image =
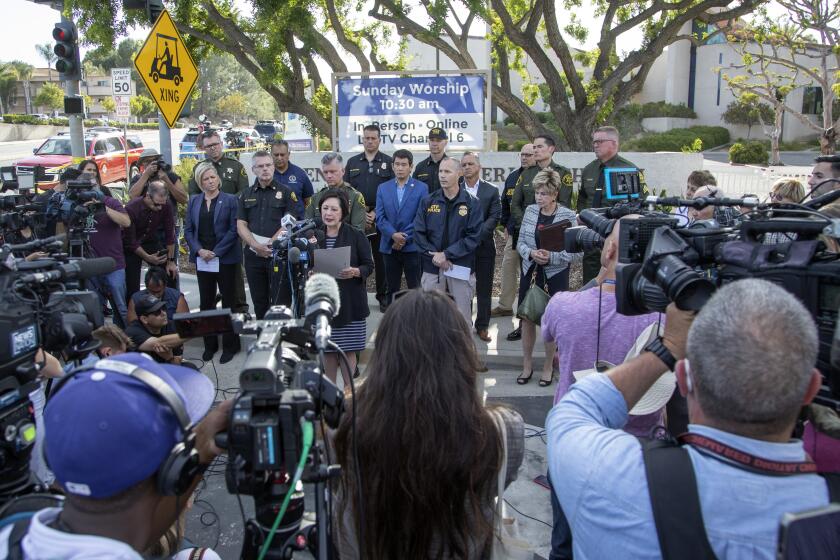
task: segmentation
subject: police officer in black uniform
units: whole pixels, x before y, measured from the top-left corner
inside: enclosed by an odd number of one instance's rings
[[[428,140],[430,156],[416,165],[413,177],[427,185],[430,194],[440,189],[440,183],[438,174],[439,170],[440,162],[447,157],[445,150],[448,140],[447,132],[442,128],[436,127],[431,129],[428,136]]]
[[[375,264],[376,297],[379,302],[381,312],[385,311],[388,292],[383,260],[379,251],[380,237],[379,233],[375,226],[377,193],[379,185],[393,178],[392,161],[391,157],[379,151],[381,139],[379,125],[371,124],[364,127],[363,132],[364,152],[349,158],[346,164],[345,180],[363,195],[366,202],[366,226],[365,231],[370,243]]]
[[[262,320],[271,304],[291,305],[291,294],[287,283],[279,281],[282,274],[272,274],[272,258],[271,241],[282,233],[281,221],[284,215],[292,212],[296,203],[296,197],[287,187],[274,181],[274,164],[272,154],[262,150],[255,153],[252,160],[252,170],[257,177],[253,185],[247,188],[240,193],[237,226],[239,236],[246,243],[244,262],[247,277],[256,317]],[[269,239],[260,241],[255,236]]]

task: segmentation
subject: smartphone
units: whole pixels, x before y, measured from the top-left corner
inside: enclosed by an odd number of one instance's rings
[[[797,513],[788,513],[783,516],[780,526],[778,552],[777,556],[778,560],[835,560],[840,556],[840,504],[833,503],[822,507]]]

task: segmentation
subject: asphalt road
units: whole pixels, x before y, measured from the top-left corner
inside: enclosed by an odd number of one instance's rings
[[[40,146],[47,137],[36,140],[32,140],[5,142],[0,142],[0,166],[7,166],[12,164],[22,158],[32,155],[34,149]],[[135,134],[139,136],[146,147],[153,148],[159,150],[159,132],[156,130],[146,130],[136,131],[129,131],[129,134]],[[185,129],[173,129],[171,132],[173,153],[177,161],[178,144],[183,136]]]

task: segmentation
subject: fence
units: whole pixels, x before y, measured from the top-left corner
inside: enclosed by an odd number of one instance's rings
[[[811,167],[792,166],[768,168],[750,167],[738,168],[737,172],[727,165],[725,170],[719,171],[717,166],[709,166],[709,169],[716,178],[718,186],[729,196],[741,196],[747,193],[756,195],[762,200],[769,195],[772,186],[778,179],[795,179],[801,181],[806,190],[808,190],[807,182],[811,171]]]

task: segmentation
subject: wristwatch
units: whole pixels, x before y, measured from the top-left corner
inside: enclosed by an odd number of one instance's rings
[[[676,364],[676,359],[668,348],[664,344],[660,335],[644,347],[644,351],[651,352],[665,364],[669,371],[674,371]]]

